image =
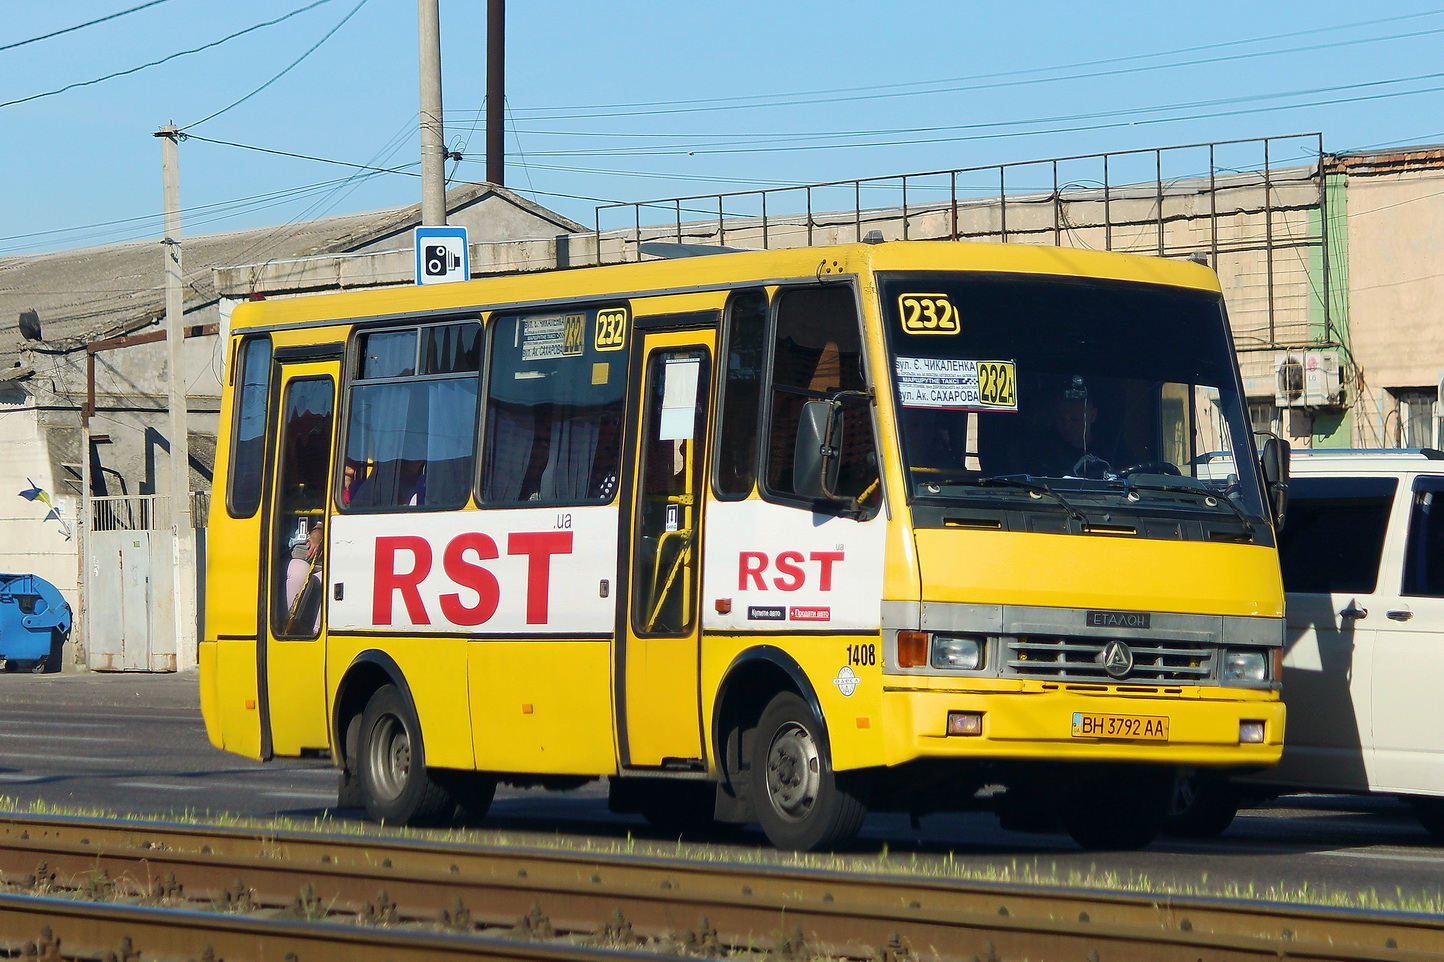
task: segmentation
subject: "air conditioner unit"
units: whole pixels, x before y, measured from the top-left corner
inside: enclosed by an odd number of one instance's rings
[[[1343,367],[1339,350],[1317,350],[1313,351],[1295,351],[1278,354],[1275,359],[1276,381],[1275,404],[1280,407],[1326,408],[1343,406],[1346,398]]]
[[[1345,388],[1341,356],[1338,350],[1308,351],[1305,355],[1305,370],[1304,393],[1306,407],[1341,407],[1345,402]]]
[[[1276,355],[1275,362],[1276,379],[1275,404],[1279,407],[1304,407],[1305,377],[1304,352],[1291,352]]]

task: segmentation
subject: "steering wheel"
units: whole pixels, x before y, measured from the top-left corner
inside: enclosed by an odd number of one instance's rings
[[[1090,453],[1086,453],[1076,461],[1071,470],[1073,476],[1088,479],[1099,480],[1107,477],[1112,469],[1108,461]]]

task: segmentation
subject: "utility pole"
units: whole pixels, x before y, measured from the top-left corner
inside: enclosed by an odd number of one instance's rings
[[[442,226],[447,223],[444,166],[447,154],[445,146],[442,119],[441,61],[438,0],[418,0],[420,87],[420,126],[422,191],[421,218],[423,226]]]
[[[488,0],[486,126],[486,177],[488,182],[500,186],[504,186],[505,53],[505,0]]]
[[[188,414],[183,362],[184,334],[178,143],[180,136],[177,126],[165,125],[154,135],[162,139],[164,204],[165,323],[168,354],[168,389],[170,458],[170,522],[173,533],[172,545],[175,649],[176,669],[193,667],[197,664],[196,585],[196,560],[189,477]]]

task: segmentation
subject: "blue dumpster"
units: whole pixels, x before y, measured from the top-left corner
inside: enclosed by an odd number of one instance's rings
[[[45,580],[30,574],[0,574],[0,669],[27,666],[34,671],[59,670],[59,655],[60,647],[71,626],[71,610],[57,589]]]

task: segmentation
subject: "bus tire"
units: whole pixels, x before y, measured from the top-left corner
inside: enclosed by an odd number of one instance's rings
[[[1160,768],[1100,768],[1077,775],[1065,793],[1060,811],[1060,819],[1064,829],[1078,845],[1087,850],[1133,851],[1146,847],[1160,834],[1171,807],[1175,777],[1172,770]]]
[[[384,685],[374,692],[363,711],[360,735],[359,772],[361,790],[368,815],[376,821],[390,824],[424,826],[441,824],[447,820],[455,806],[452,795],[427,772],[419,722],[395,685]]]
[[[793,692],[781,692],[772,699],[762,713],[752,742],[751,791],[757,819],[771,843],[782,850],[808,851],[831,847],[854,838],[863,824],[866,813],[858,781],[849,775],[834,773],[823,746],[822,727],[807,703]]]
[[[1220,835],[1231,825],[1241,805],[1241,793],[1225,777],[1198,772],[1180,775],[1175,787],[1170,813],[1164,825],[1164,833],[1176,837],[1200,839],[1214,838]]]
[[[455,821],[465,825],[474,825],[483,821],[489,813],[498,784],[497,779],[484,773],[471,771],[441,771],[433,774],[433,778],[445,787],[455,803]]]

